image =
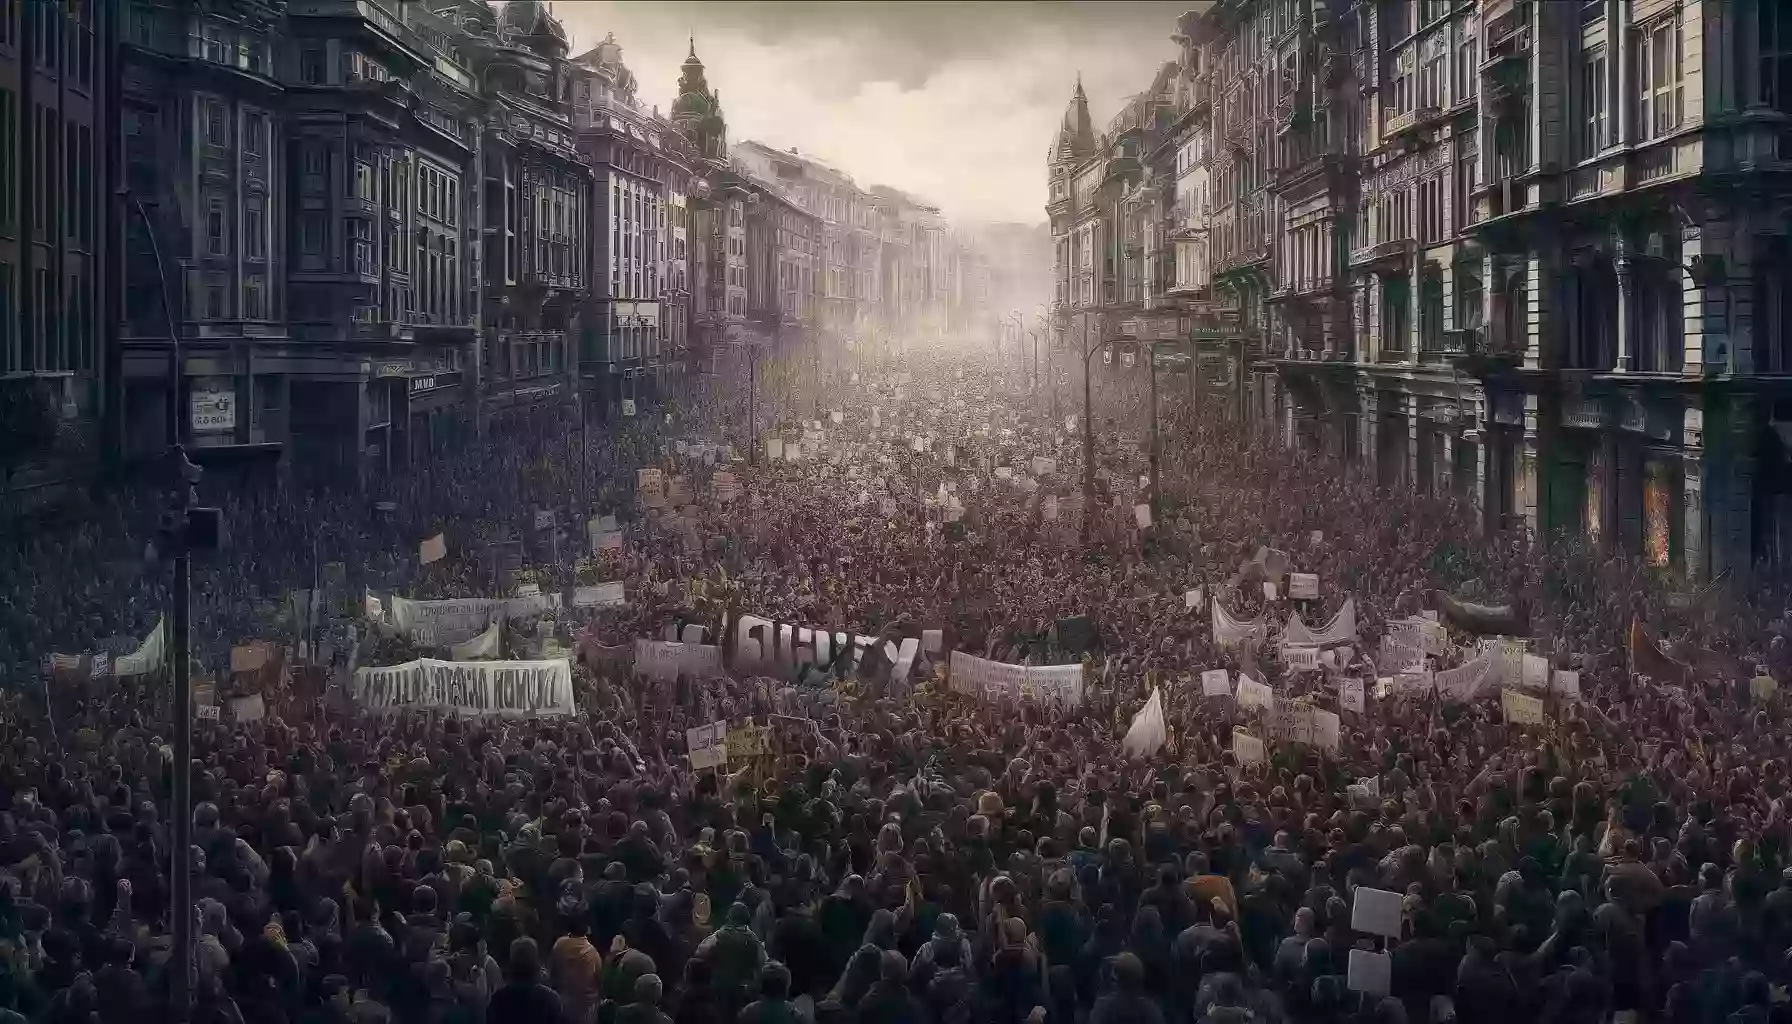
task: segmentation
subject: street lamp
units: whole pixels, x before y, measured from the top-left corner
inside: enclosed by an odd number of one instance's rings
[[[171,912],[172,940],[170,1004],[175,1020],[188,1020],[192,1009],[193,915],[191,842],[192,810],[191,777],[193,716],[190,665],[190,631],[193,551],[217,549],[222,518],[219,509],[198,507],[196,486],[203,472],[188,460],[183,444],[182,387],[184,362],[180,331],[175,318],[173,297],[155,227],[140,199],[121,187],[116,195],[142,223],[159,286],[164,324],[170,341],[168,422],[168,461],[175,489],[173,507],[164,515],[154,548],[172,556],[173,577],[168,635],[173,689],[173,763],[171,767]]]

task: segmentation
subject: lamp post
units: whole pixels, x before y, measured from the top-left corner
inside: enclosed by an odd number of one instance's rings
[[[198,509],[195,489],[201,471],[190,463],[183,448],[182,386],[184,363],[181,338],[157,233],[140,200],[121,187],[118,195],[144,227],[161,295],[164,326],[170,340],[168,418],[168,460],[175,490],[172,507],[164,516],[156,547],[171,554],[173,575],[167,640],[173,689],[173,729],[170,810],[172,820],[170,861],[172,950],[170,964],[170,1007],[175,1021],[189,1020],[192,1008],[194,905],[192,894],[191,826],[192,822],[191,773],[193,716],[190,668],[190,627],[192,584],[192,552],[198,527],[212,526],[211,542],[216,541],[217,509]]]
[[[1083,490],[1083,514],[1080,529],[1081,540],[1086,547],[1088,541],[1094,501],[1094,451],[1092,425],[1091,363],[1094,356],[1113,342],[1113,338],[1105,339],[1090,347],[1085,333],[1083,360]]]

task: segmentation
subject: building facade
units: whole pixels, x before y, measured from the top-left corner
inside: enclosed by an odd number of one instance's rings
[[[57,501],[98,468],[99,458],[117,437],[116,366],[110,363],[103,309],[114,277],[99,254],[109,249],[114,139],[106,130],[117,69],[106,57],[117,30],[117,12],[98,4],[51,1],[0,5],[0,397],[19,404],[27,391],[42,399],[43,427],[57,435],[40,446],[14,445],[24,425],[6,421],[10,440],[0,442],[0,516]]]
[[[1174,333],[1242,359],[1237,399],[1259,430],[1372,472],[1384,484],[1455,496],[1478,507],[1486,529],[1569,535],[1701,578],[1792,561],[1792,486],[1783,483],[1792,400],[1783,381],[1792,353],[1785,297],[1792,200],[1792,17],[1770,2],[1500,0],[1476,5],[1335,0],[1223,0],[1178,21],[1179,59],[1170,101],[1171,200],[1157,246],[1174,254],[1165,294],[1179,312]],[[1048,160],[1056,260],[1057,328],[1073,347],[1098,322],[1096,338],[1126,336],[1130,278],[1123,131],[1095,138],[1079,88]],[[1153,306],[1153,269],[1141,266],[1147,307]]]
[[[286,5],[246,0],[199,9],[136,0],[124,12],[122,141],[125,165],[125,293],[121,332],[127,454],[147,457],[166,445],[170,403],[176,403],[180,438],[204,460],[254,462],[267,455],[284,467],[328,479],[387,472],[470,427],[479,390],[481,170],[479,52],[465,41],[496,29],[489,11],[476,4],[409,5],[406,20],[367,0],[328,0]]]

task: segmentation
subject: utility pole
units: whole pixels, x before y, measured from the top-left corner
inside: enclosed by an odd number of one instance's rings
[[[749,423],[747,441],[749,463],[756,465],[759,443],[757,439],[756,398],[756,370],[758,358],[758,348],[749,342],[748,346],[749,364]]]
[[[171,1020],[188,1021],[192,1008],[194,920],[191,849],[192,804],[191,783],[193,700],[190,667],[190,632],[193,550],[217,550],[222,518],[218,509],[197,507],[196,486],[203,472],[189,461],[183,447],[183,352],[173,299],[155,227],[140,201],[121,190],[120,196],[143,223],[160,286],[164,324],[170,344],[167,430],[169,447],[168,461],[175,493],[157,536],[156,551],[172,555],[173,578],[168,632],[169,670],[173,687],[173,763],[171,767],[171,897],[172,953],[169,966]]]

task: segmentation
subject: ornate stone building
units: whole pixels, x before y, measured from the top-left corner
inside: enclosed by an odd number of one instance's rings
[[[1503,0],[1464,6],[1436,0],[1220,0],[1178,22],[1188,102],[1174,105],[1175,184],[1166,227],[1177,267],[1167,294],[1215,299],[1214,313],[1251,356],[1245,401],[1253,420],[1285,441],[1353,464],[1388,485],[1455,494],[1479,507],[1486,528],[1569,534],[1699,577],[1792,560],[1792,494],[1785,437],[1792,438],[1792,397],[1781,379],[1792,364],[1787,236],[1792,224],[1792,17],[1766,0],[1589,0],[1573,3]],[[1120,207],[1102,208],[1117,156],[1094,141],[1079,89],[1049,160],[1061,327],[1075,346],[1105,302],[1124,301],[1129,277],[1108,255],[1129,252]]]

